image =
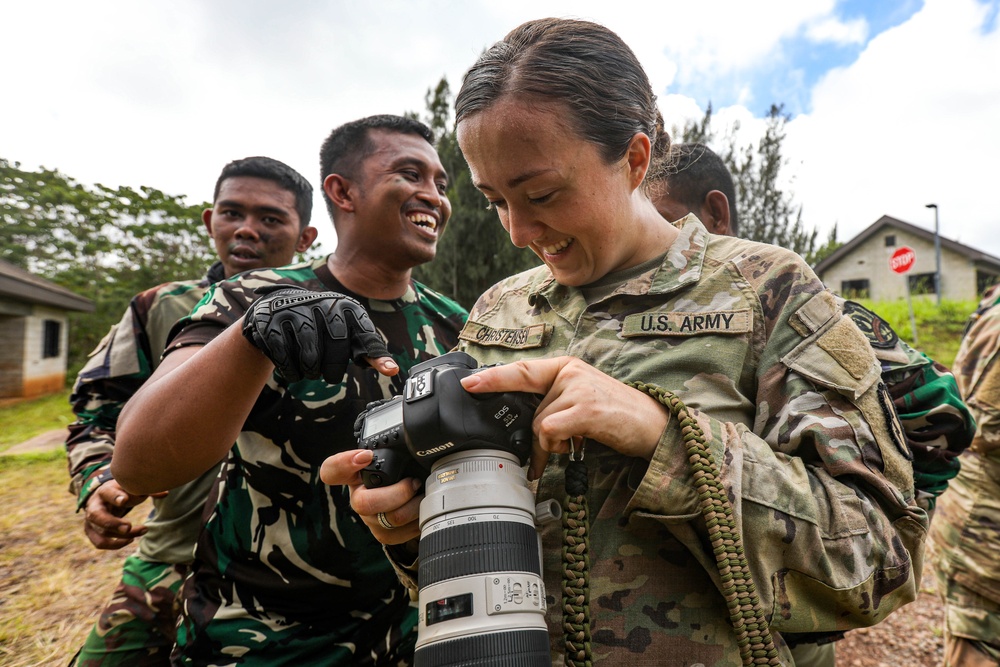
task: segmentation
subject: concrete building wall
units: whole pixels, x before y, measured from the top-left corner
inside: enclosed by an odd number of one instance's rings
[[[60,391],[65,387],[68,344],[68,323],[66,315],[63,311],[41,306],[32,306],[26,314],[0,314],[0,398],[31,398]]]
[[[23,382],[24,350],[26,318],[22,316],[10,315],[0,315],[0,398],[18,397],[22,396]]]
[[[23,397],[33,397],[59,391],[65,386],[68,342],[68,321],[64,312],[41,306],[35,306],[31,315],[26,319],[22,392]],[[58,338],[54,350],[50,349],[46,350],[46,326],[58,328]]]
[[[844,282],[868,280],[869,298],[878,301],[905,298],[907,277],[922,274],[934,274],[936,266],[934,243],[925,239],[893,227],[885,227],[848,255],[824,272],[821,278],[835,293],[844,294]],[[942,298],[957,300],[973,300],[978,298],[975,267],[966,256],[943,247],[941,252]],[[916,258],[913,268],[906,274],[897,274],[890,269],[889,260],[893,253],[902,246],[908,246],[914,250]],[[894,237],[894,245],[886,246],[886,237]],[[934,298],[933,294],[920,295],[914,294],[916,298]]]

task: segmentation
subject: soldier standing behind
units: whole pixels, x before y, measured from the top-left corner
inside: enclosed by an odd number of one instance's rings
[[[937,513],[931,525],[928,555],[936,567],[939,592],[945,600],[945,642],[944,665],[948,667],[995,667],[1000,664],[1000,306],[1000,284],[988,291],[970,320],[953,367],[962,393],[976,420],[977,431],[969,450],[961,456],[961,469],[938,504]]]
[[[67,446],[72,492],[78,496],[77,508],[84,511],[84,532],[98,549],[120,549],[141,536],[138,551],[125,560],[121,582],[85,642],[78,658],[78,666],[142,666],[167,665],[175,637],[179,605],[176,595],[192,561],[194,545],[201,526],[202,510],[217,468],[153,501],[153,512],[142,526],[125,519],[130,509],[147,498],[126,493],[109,472],[120,409],[157,368],[171,327],[200,301],[211,284],[249,269],[284,265],[309,248],[318,233],[309,224],[312,207],[312,188],[306,179],[285,164],[267,157],[251,157],[228,163],[216,182],[212,206],[201,215],[219,257],[202,280],[164,283],[136,295],[124,315],[90,357],[78,376],[71,398],[77,421],[69,427]]]

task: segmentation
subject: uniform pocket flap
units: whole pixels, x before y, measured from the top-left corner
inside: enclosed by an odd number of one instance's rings
[[[805,339],[781,360],[786,366],[818,385],[834,389],[852,399],[857,399],[869,389],[880,377],[881,369],[866,338],[848,318],[840,317],[836,322],[817,335]]]

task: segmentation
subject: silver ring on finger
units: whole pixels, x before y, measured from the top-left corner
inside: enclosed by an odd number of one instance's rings
[[[384,528],[388,530],[391,530],[397,527],[391,523],[383,512],[379,512],[376,516],[379,524]]]

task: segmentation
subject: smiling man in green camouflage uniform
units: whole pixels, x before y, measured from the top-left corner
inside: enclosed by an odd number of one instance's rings
[[[968,451],[961,456],[961,471],[941,497],[931,529],[928,556],[935,565],[939,592],[945,599],[945,665],[956,667],[995,667],[1000,664],[1000,288],[1000,284],[988,290],[971,320],[953,365],[960,388],[977,421],[976,435]]]
[[[214,470],[153,500],[154,509],[144,525],[131,523],[125,515],[146,497],[127,494],[109,473],[117,420],[122,407],[158,366],[170,328],[199,302],[211,284],[249,269],[284,265],[311,245],[317,231],[308,225],[312,207],[312,186],[299,174],[282,162],[264,157],[250,157],[227,164],[216,183],[212,208],[203,212],[203,221],[220,257],[203,280],[165,283],[135,296],[121,321],[110,331],[79,374],[71,399],[78,420],[70,426],[66,444],[73,490],[85,515],[84,532],[98,549],[119,549],[141,536],[137,552],[125,561],[122,581],[81,649],[78,666],[128,666],[149,667],[168,664],[180,608],[176,595],[192,561],[195,541],[201,527],[202,508],[216,474]]]
[[[335,129],[320,151],[324,192],[338,235],[337,251],[325,259],[272,271],[254,271],[217,285],[190,317],[176,328],[160,371],[125,410],[113,468],[125,487],[140,493],[166,488],[197,473],[228,452],[213,508],[198,544],[196,567],[184,588],[185,608],[175,659],[178,664],[299,665],[398,665],[412,660],[415,612],[378,544],[351,509],[346,489],[322,484],[318,466],[329,454],[356,447],[352,423],[369,401],[399,393],[409,367],[450,350],[466,315],[457,304],[410,279],[411,268],[430,260],[452,209],[445,194],[448,179],[423,124],[394,116],[374,116]],[[395,378],[366,367],[363,353],[351,349],[306,369],[285,364],[289,350],[267,342],[288,335],[296,355],[309,351],[309,333],[291,318],[295,308],[326,311],[325,301],[337,319],[325,325],[343,341],[348,329],[387,342],[389,355],[376,363],[380,372],[401,371]],[[264,328],[261,338],[243,335],[243,318]],[[155,470],[143,462],[151,455],[159,458]],[[155,440],[138,437],[155,430]]]
[[[879,316],[855,302],[839,300],[844,314],[850,317],[866,336],[882,368],[882,379],[889,391],[913,456],[914,478],[918,504],[929,510],[959,470],[958,456],[970,444],[974,431],[974,422],[960,395],[953,375],[948,369],[909,346]],[[711,233],[739,237],[739,221],[732,178],[722,159],[704,144],[687,143],[671,146],[668,163],[651,189],[651,200],[665,219],[673,221],[694,213]],[[843,632],[783,635],[799,666],[834,667],[834,642],[844,637]]]

